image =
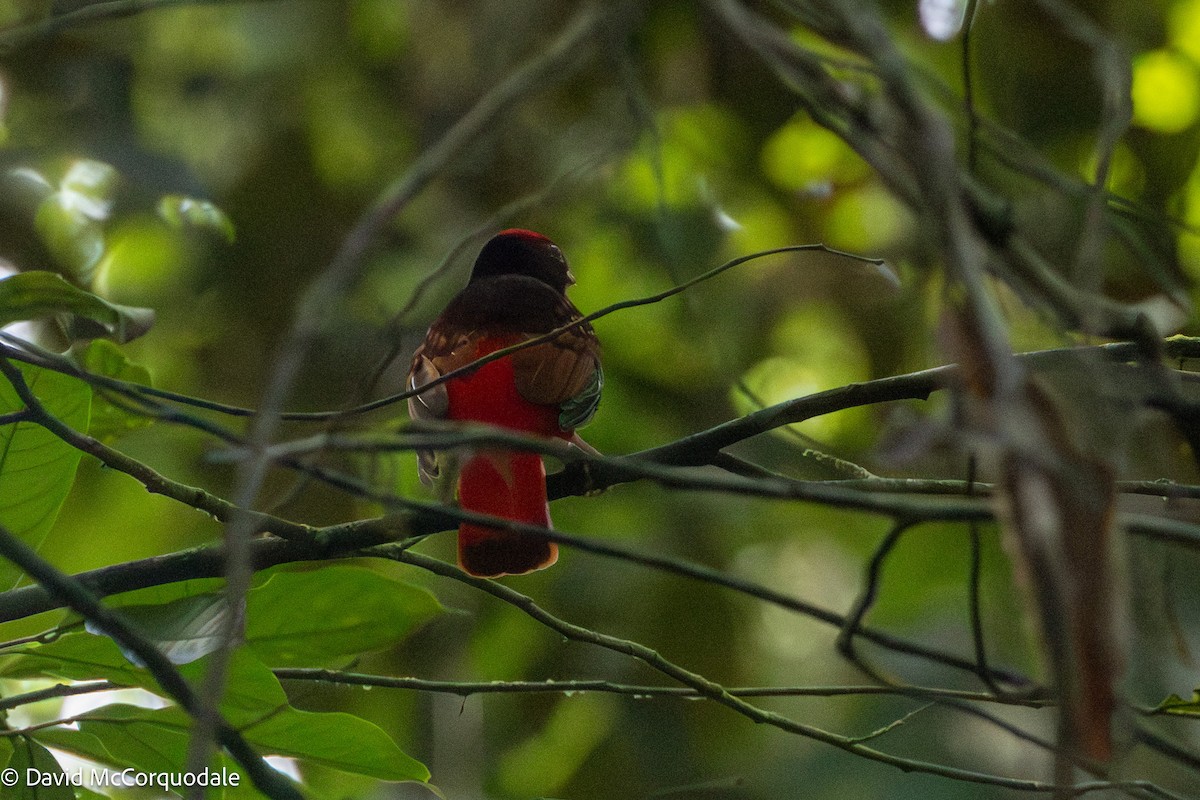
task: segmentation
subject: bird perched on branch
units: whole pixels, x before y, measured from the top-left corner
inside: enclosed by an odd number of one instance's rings
[[[415,390],[482,357],[575,322],[582,316],[564,293],[575,281],[559,248],[545,236],[528,230],[508,229],[494,236],[481,250],[467,284],[430,327],[422,345],[416,351],[407,382]],[[598,341],[590,324],[583,322],[551,340],[512,353],[409,398],[410,418],[481,422],[536,436],[557,437],[594,453],[574,432],[596,413],[603,383]],[[428,485],[458,479],[458,495],[462,509],[550,528],[543,461],[539,454],[488,446],[467,452],[419,452],[419,477]],[[486,577],[521,574],[548,567],[557,561],[557,545],[543,538],[465,522],[458,528],[459,565],[471,575]]]

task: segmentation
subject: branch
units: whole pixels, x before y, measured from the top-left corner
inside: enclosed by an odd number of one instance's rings
[[[205,5],[214,4],[231,5],[236,3],[259,2],[264,0],[103,0],[99,2],[92,2],[64,13],[51,15],[39,20],[0,31],[0,55],[6,55],[35,42],[50,38],[70,28],[131,16],[147,11],[183,5]]]
[[[67,684],[59,684],[43,689],[0,698],[0,711],[6,711],[20,706],[39,702],[49,699],[122,689],[126,687],[104,680]]]
[[[551,630],[572,641],[594,645],[635,659],[702,696],[727,707],[754,722],[769,725],[789,733],[822,742],[862,758],[895,767],[904,771],[935,775],[953,780],[1047,794],[1058,789],[1055,785],[1039,781],[1013,778],[901,757],[865,746],[853,738],[833,733],[758,707],[732,694],[724,687],[663,657],[655,651],[637,642],[605,634],[570,623],[551,614],[535,603],[533,599],[497,582],[475,578],[447,563],[395,547],[382,547],[377,551],[394,559],[465,584],[505,602]],[[1095,781],[1074,786],[1072,792],[1079,795],[1096,791],[1119,789],[1158,790],[1154,785],[1143,781],[1116,782]]]
[[[316,668],[278,668],[273,671],[278,679],[326,683],[338,686],[356,686],[453,694],[464,698],[482,694],[559,693],[569,697],[581,693],[601,693],[627,695],[636,698],[704,698],[702,694],[693,688],[682,686],[630,685],[601,680],[489,681],[444,681],[405,677],[384,676]],[[728,693],[736,697],[830,697],[876,695],[947,699],[1039,708],[1053,704],[1047,700],[999,697],[986,693],[917,686],[838,685],[830,686],[751,687],[727,688]]]

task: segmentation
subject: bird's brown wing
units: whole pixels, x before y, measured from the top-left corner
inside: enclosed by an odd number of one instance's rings
[[[444,325],[436,324],[430,328],[425,341],[415,353],[408,377],[407,389],[415,390],[468,363],[475,353],[475,339],[472,332],[466,332]],[[417,421],[433,421],[446,419],[449,409],[449,394],[444,382],[408,398],[409,417]],[[418,474],[423,484],[432,485],[442,477],[442,461],[434,450],[418,450]]]
[[[455,298],[430,328],[422,346],[415,352],[407,387],[414,390],[474,361],[479,340],[493,335],[518,335],[529,339],[580,319],[581,314],[568,299],[537,280],[520,276],[487,279],[470,285]],[[599,343],[590,324],[583,323],[547,342],[517,351],[511,356],[517,392],[531,403],[560,407],[560,426],[567,431],[586,423],[595,412],[602,384],[599,357]],[[450,400],[445,384],[441,384],[408,399],[410,417],[415,420],[446,419]],[[443,478],[436,452],[419,451],[419,474],[426,485]]]
[[[590,383],[598,365],[595,338],[569,331],[554,340],[518,351],[512,355],[515,381],[519,393],[529,402],[546,405],[561,405],[582,392]]]
[[[600,369],[599,343],[590,324],[584,322],[566,331],[550,341],[518,351],[512,355],[516,387],[521,396],[533,403],[558,406],[561,412],[560,425],[565,430],[573,429],[589,420],[598,403],[602,377]],[[546,310],[542,331],[527,334],[531,339],[543,331],[552,330],[578,320],[581,314],[565,296],[558,295],[552,306]]]

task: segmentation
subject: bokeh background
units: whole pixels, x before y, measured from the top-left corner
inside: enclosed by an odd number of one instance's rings
[[[584,312],[665,289],[735,256],[808,242],[887,260],[885,269],[817,252],[754,260],[667,301],[598,320],[607,381],[599,415],[583,435],[604,453],[625,454],[671,441],[768,404],[865,379],[938,365],[939,279],[913,219],[848,145],[810,119],[793,93],[702,4],[664,0],[624,9],[625,34],[597,38],[582,70],[509,109],[387,226],[352,290],[331,309],[286,406],[292,410],[333,410],[400,390],[410,354],[441,307],[465,282],[475,251],[496,230],[514,225],[543,231],[562,247],[579,281],[570,296]],[[158,311],[152,331],[123,348],[164,389],[255,407],[304,287],[325,267],[362,212],[501,77],[548,46],[580,6],[531,0],[281,0],[183,5],[79,27],[14,48],[0,59],[0,164],[10,171],[0,192],[0,259],[18,269],[69,267],[35,222],[29,171],[55,186],[82,160],[98,162],[99,178],[78,191],[111,203],[94,222],[102,249],[91,284],[107,299]],[[424,763],[448,798],[827,797],[1010,797],[1005,791],[906,774],[749,722],[711,703],[580,695],[452,697],[344,688],[301,688],[292,697],[298,707],[350,710],[378,722]],[[567,549],[555,569],[511,582],[564,619],[641,642],[724,685],[859,684],[865,678],[835,654],[833,628],[706,585]],[[886,520],[809,505],[675,491],[640,482],[552,506],[558,528],[711,565],[842,612],[850,606]],[[1111,188],[1153,213],[1200,226],[1200,0],[1112,1],[1080,3],[1132,56],[1133,125],[1115,150]],[[1087,179],[1103,104],[1086,45],[1031,1],[980,4],[974,35],[977,110],[1025,143],[1011,152],[1074,180]],[[487,596],[391,563],[371,567],[427,585],[456,613],[444,614],[393,651],[365,657],[356,670],[458,680],[589,678],[651,683],[649,670],[608,652],[568,643]],[[813,456],[811,447],[884,475],[965,478],[966,461],[942,440],[953,418],[946,397],[833,414],[744,443],[737,452],[797,478],[850,477],[850,465]],[[216,541],[221,526],[85,458],[74,490],[41,552],[72,572]],[[889,561],[872,624],[967,654],[967,543],[962,526],[924,525],[906,538]],[[877,742],[909,756],[1017,775],[1048,778],[1044,753],[970,716],[930,707]],[[189,429],[157,424],[124,434],[116,446],[176,479],[228,496],[234,477],[217,444]],[[932,37],[914,0],[882,2],[893,36],[933,94],[961,115],[961,44]],[[985,528],[984,616],[994,660],[1037,675],[1029,631],[994,531]],[[919,706],[903,699],[844,697],[761,701],[768,707],[846,734],[868,734]],[[290,518],[322,525],[372,515],[378,507],[282,471],[270,478],[262,505]],[[1158,663],[1144,699],[1191,691],[1197,670],[1185,589],[1167,580],[1179,622],[1149,625]],[[1078,209],[992,156],[980,170],[1017,201],[1016,215],[1044,226],[1048,247]],[[1128,472],[1184,480],[1195,477],[1162,423],[1146,422]],[[411,456],[328,460],[403,495],[423,497]],[[175,228],[155,211],[164,194],[211,200],[234,228]],[[1006,308],[1017,348],[1054,347],[1074,342],[1012,297]],[[379,786],[316,770],[305,776],[335,797],[431,797],[419,786]],[[977,688],[961,674],[867,649],[911,683]],[[1112,295],[1135,301],[1156,286],[1128,255],[1114,258],[1104,283]],[[49,3],[0,0],[0,32],[45,17]],[[839,60],[854,86],[859,64],[777,12],[781,30]],[[1182,275],[1200,269],[1200,239],[1174,229]],[[1005,708],[996,713],[1050,737],[1049,715]],[[401,405],[352,424],[387,430],[404,420]],[[1186,786],[1189,776],[1168,765],[1141,764],[1166,785]],[[48,627],[43,617],[4,627],[6,640]],[[453,538],[438,535],[421,548],[452,559]],[[1149,574],[1159,587],[1170,569],[1154,561]],[[291,424],[282,435],[305,435],[320,427]]]

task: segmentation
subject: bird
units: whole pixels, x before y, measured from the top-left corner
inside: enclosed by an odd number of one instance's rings
[[[467,283],[430,326],[422,344],[415,351],[407,382],[409,417],[415,421],[442,420],[485,423],[528,435],[563,440],[589,453],[596,453],[576,432],[597,413],[604,380],[597,334],[565,294],[575,280],[561,251],[546,235],[514,227],[495,234],[480,250]],[[460,508],[550,529],[543,457],[538,454],[488,445],[468,450],[418,451],[418,471],[422,483],[452,487],[456,476]],[[467,574],[483,578],[525,574],[551,566],[558,560],[558,546],[546,538],[463,521],[458,529],[458,564]],[[578,323],[549,341],[522,349],[423,391],[421,387],[498,350],[515,345],[573,323]]]

